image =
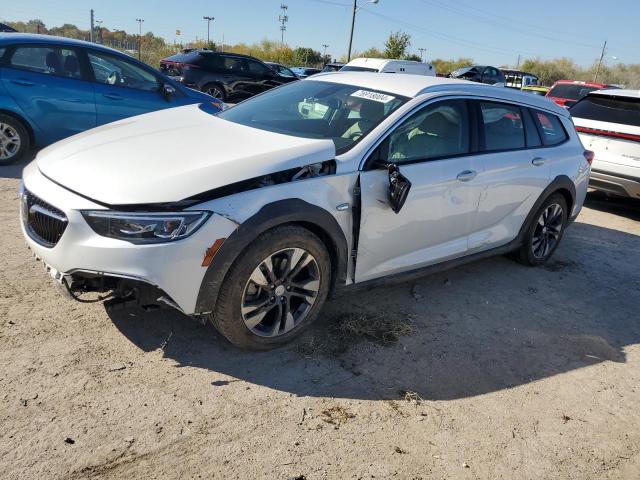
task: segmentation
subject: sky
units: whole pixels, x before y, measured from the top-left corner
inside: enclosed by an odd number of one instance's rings
[[[604,41],[607,40],[605,63],[640,63],[639,40],[640,0],[611,0],[605,4],[591,0],[558,0],[554,2],[486,0],[379,0],[377,4],[358,0],[362,8],[357,12],[353,49],[361,51],[373,46],[382,49],[390,32],[401,30],[411,35],[410,51],[419,55],[418,48],[425,48],[424,59],[470,57],[480,64],[516,66],[518,57],[547,59],[567,57],[584,66],[591,64],[599,58]],[[144,18],[143,31],[151,31],[170,42],[176,39],[184,43],[207,36],[207,23],[202,16],[215,16],[211,26],[211,40],[227,43],[252,43],[266,38],[276,40],[280,38],[279,19],[281,3],[288,4],[285,42],[292,46],[310,47],[322,52],[327,43],[327,53],[336,59],[347,52],[353,0],[183,0],[106,0],[90,2],[79,0],[24,0],[14,2],[2,1],[0,19],[12,21],[39,18],[49,27],[70,23],[88,29],[91,7],[105,28],[138,32],[137,18]],[[181,30],[181,36],[176,37],[176,29]]]

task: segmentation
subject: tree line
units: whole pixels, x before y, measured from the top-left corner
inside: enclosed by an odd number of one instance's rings
[[[309,47],[300,47],[292,48],[286,44],[266,39],[251,44],[243,43],[221,45],[201,40],[193,42],[179,43],[166,42],[164,38],[156,36],[151,32],[144,33],[141,38],[123,30],[112,30],[101,26],[95,29],[94,36],[95,41],[134,55],[140,42],[143,61],[152,66],[158,68],[160,59],[178,52],[184,48],[207,48],[249,55],[268,61],[276,62],[290,66],[310,66],[319,67],[333,59],[329,56]],[[538,75],[541,84],[550,85],[557,80],[564,79],[593,81],[597,68],[597,62],[590,66],[584,68],[568,58],[560,58],[548,60],[534,58],[524,60],[519,69]],[[382,49],[372,47],[363,51],[353,53],[352,58],[360,57],[402,59],[421,61],[421,57],[410,50],[411,38],[409,34],[398,31],[390,33]],[[628,64],[618,63],[613,65],[603,64],[598,74],[598,82],[623,85],[627,88],[640,88],[640,64]],[[90,40],[90,32],[71,24],[48,28],[40,19],[33,19],[26,22],[3,22],[21,32],[40,33],[86,40]],[[431,60],[438,73],[445,74],[465,66],[476,64],[475,60],[469,56],[456,59],[447,59],[437,58]],[[334,60],[346,62],[346,56]]]

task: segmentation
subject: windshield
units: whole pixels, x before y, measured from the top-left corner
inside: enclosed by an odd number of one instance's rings
[[[612,123],[640,126],[640,98],[624,97],[612,97],[595,95],[584,98],[570,109],[572,117],[574,117]]]
[[[345,66],[340,69],[340,71],[366,72],[378,72],[378,69],[366,67],[352,66]]]
[[[321,81],[301,81],[277,88],[243,102],[219,114],[220,118],[236,123],[260,129],[293,136],[317,139],[329,139],[333,141],[338,154],[347,151],[394,111],[406,102],[407,98],[383,92],[360,88],[356,86],[337,84]]]
[[[578,100],[585,96],[592,91],[599,90],[599,88],[580,84],[558,84],[551,89],[547,96],[552,97],[565,99]]]

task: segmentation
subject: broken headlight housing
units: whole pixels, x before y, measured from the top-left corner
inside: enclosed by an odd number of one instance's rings
[[[169,242],[182,239],[192,234],[209,218],[212,212],[202,211],[129,213],[98,210],[96,211],[83,211],[82,214],[91,228],[99,235],[140,244]]]

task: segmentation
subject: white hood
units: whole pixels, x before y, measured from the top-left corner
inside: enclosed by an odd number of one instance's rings
[[[91,199],[111,205],[158,203],[177,201],[228,184],[270,173],[333,159],[335,155],[335,147],[332,141],[299,138],[265,131],[225,121],[203,111],[195,104],[129,118],[88,131],[59,142],[41,151],[36,159],[39,170],[46,176],[63,186]]]

